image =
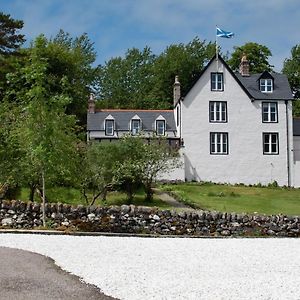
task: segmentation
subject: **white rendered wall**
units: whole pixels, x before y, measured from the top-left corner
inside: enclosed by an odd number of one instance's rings
[[[294,152],[294,158],[293,163],[294,161],[293,172],[293,183],[294,187],[300,187],[300,136],[294,136],[294,140],[293,138],[294,144],[293,150]]]
[[[182,136],[184,140],[185,174],[187,180],[208,181],[225,183],[266,184],[276,181],[281,185],[288,185],[287,151],[286,106],[284,101],[278,101],[278,123],[262,123],[261,101],[257,100],[252,102],[233,77],[219,61],[219,71],[224,73],[224,92],[212,92],[210,84],[210,72],[216,72],[216,61],[209,66],[209,67],[182,102]],[[228,132],[229,146],[229,155],[210,155],[210,132]],[[228,123],[209,123],[209,101],[227,101]],[[262,132],[279,132],[279,155],[263,155]],[[289,102],[288,108],[290,117],[289,124],[291,124],[291,106]],[[292,150],[292,137],[290,133],[290,150]],[[290,125],[290,132],[292,129],[292,125]]]
[[[179,166],[171,171],[169,172],[160,173],[158,176],[158,180],[166,180],[170,181],[177,180],[184,181],[185,179],[185,173],[184,162],[184,158],[182,152],[182,150],[180,150]]]

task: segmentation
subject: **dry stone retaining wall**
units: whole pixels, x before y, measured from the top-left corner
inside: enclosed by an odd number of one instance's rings
[[[168,235],[211,236],[267,236],[300,237],[300,217],[296,216],[272,215],[273,216],[212,212],[206,211],[178,212],[148,207],[128,205],[105,207],[85,207],[81,205],[75,206],[60,204],[46,204],[47,227],[51,229],[63,230],[105,232],[124,233],[138,233]],[[42,206],[38,203],[15,201],[5,201],[0,204],[0,228],[31,229],[36,229],[42,226]]]

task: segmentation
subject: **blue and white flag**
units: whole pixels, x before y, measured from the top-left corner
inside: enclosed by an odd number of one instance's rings
[[[227,38],[231,38],[235,35],[234,34],[233,32],[229,32],[221,29],[220,28],[216,27],[216,36],[219,37]]]

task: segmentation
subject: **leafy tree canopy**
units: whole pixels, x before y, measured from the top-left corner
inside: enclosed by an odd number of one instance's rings
[[[41,61],[46,62],[44,71],[47,76],[43,77],[44,83],[48,88],[48,96],[50,97],[62,93],[70,99],[70,103],[67,106],[67,114],[76,115],[81,124],[85,124],[86,112],[86,104],[95,76],[95,70],[92,65],[96,57],[92,44],[86,34],[81,35],[80,37],[74,38],[61,30],[53,39],[48,39],[42,35],[37,38],[26,51],[27,56],[37,55]],[[6,97],[11,101],[22,101],[27,98],[24,96],[31,87],[30,83],[28,83],[28,68],[30,69],[32,63],[30,59],[21,62],[17,68],[16,72],[8,74],[9,86],[6,91]]]
[[[10,54],[14,52],[19,49],[19,47],[23,44],[25,40],[24,35],[18,33],[18,29],[19,30],[23,28],[23,21],[19,20],[13,20],[9,14],[5,14],[2,12],[0,12],[0,55],[5,55]]]
[[[273,66],[269,64],[268,59],[272,54],[269,48],[263,45],[253,42],[249,42],[242,46],[235,46],[234,51],[231,56],[231,57],[228,61],[229,66],[235,71],[238,71],[241,59],[244,54],[246,54],[249,62],[250,68],[250,73],[260,73],[264,71],[272,71]]]
[[[190,43],[186,44],[170,45],[159,55],[154,55],[148,46],[141,51],[135,48],[129,49],[124,58],[119,57],[113,58],[98,68],[99,75],[98,80],[99,89],[98,91],[99,105],[103,107],[130,108],[164,109],[172,107],[173,101],[173,97],[172,88],[175,76],[179,75],[183,93],[187,92],[192,85],[204,66],[214,54],[215,48],[214,44],[199,40],[199,38],[195,38]]]

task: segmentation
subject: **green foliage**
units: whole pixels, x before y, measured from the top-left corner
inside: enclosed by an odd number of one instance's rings
[[[127,107],[134,108],[142,107],[142,102],[146,105],[142,108],[151,108],[151,103],[143,102],[152,89],[153,75],[153,68],[154,56],[151,52],[150,48],[146,47],[141,52],[139,49],[133,48],[128,50],[124,58],[118,57],[111,59],[103,65],[98,67],[98,91],[99,99],[101,100],[100,105],[104,107],[127,108]]]
[[[146,47],[141,51],[135,48],[129,49],[124,58],[119,57],[113,58],[104,64],[98,67],[98,106],[104,108],[126,108],[157,109],[166,109],[172,107],[173,101],[172,87],[174,82],[175,75],[179,75],[182,86],[183,93],[186,93],[191,87],[205,64],[214,55],[214,44],[203,42],[196,38],[188,44],[169,45],[159,56],[154,55],[149,47]]]
[[[235,71],[238,71],[241,59],[245,53],[249,62],[250,68],[250,73],[260,73],[264,71],[272,71],[273,66],[269,64],[268,59],[272,54],[269,48],[263,45],[253,42],[249,42],[242,46],[235,46],[234,51],[231,56],[231,57],[228,61],[229,66]]]
[[[175,76],[178,74],[181,85],[181,91],[184,96],[194,84],[206,63],[212,58],[215,53],[215,45],[210,42],[202,41],[197,37],[187,44],[174,44],[169,46],[156,58],[154,66],[154,75],[155,83],[152,92],[156,98],[166,101],[166,107],[172,107],[173,103],[173,85]]]
[[[66,108],[71,99],[63,91],[54,93],[51,89],[51,78],[48,73],[49,67],[49,63],[43,56],[43,51],[46,47],[47,42],[45,38],[41,36],[36,40],[28,58],[29,62],[18,71],[24,86],[19,86],[19,90],[14,90],[15,101],[11,102],[6,101],[1,104],[2,112],[8,123],[0,127],[0,136],[4,141],[4,147],[2,151],[0,145],[0,165],[3,164],[7,166],[1,177],[13,178],[19,184],[28,184],[33,188],[41,188],[41,176],[45,175],[48,184],[59,183],[67,183],[72,181],[72,175],[76,166],[76,154],[77,138],[74,131],[76,123],[75,116],[65,114]],[[5,182],[5,178],[0,178],[0,182]],[[12,79],[12,87],[16,82]],[[65,84],[61,82],[62,90]],[[18,80],[15,76],[11,78]]]
[[[19,20],[12,19],[10,15],[9,14],[5,14],[2,12],[0,12],[0,33],[1,31],[0,38],[0,55],[5,55],[10,54],[14,52],[19,49],[20,46],[24,43],[25,39],[24,40],[24,35],[16,33],[19,32],[17,31],[23,28],[23,21]]]
[[[86,114],[86,105],[89,93],[92,87],[95,76],[95,69],[91,66],[96,57],[93,47],[86,34],[76,38],[72,38],[68,33],[61,31],[52,39],[48,40],[42,35],[37,38],[25,52],[28,58],[22,61],[16,68],[16,72],[8,74],[9,85],[6,90],[6,98],[11,102],[17,102],[24,98],[31,87],[29,83],[31,74],[26,70],[31,69],[32,57],[36,56],[45,63],[43,71],[47,76],[44,79],[46,80],[48,97],[54,97],[59,94],[68,97],[67,113],[74,116],[75,114],[81,125],[85,124]]]
[[[152,138],[149,145],[144,136],[136,137],[137,136],[126,135],[120,141],[110,143],[108,142],[94,143],[88,146],[86,150],[86,155],[84,161],[85,171],[81,173],[80,180],[83,193],[89,190],[93,190],[93,199],[86,202],[93,203],[101,195],[105,198],[107,191],[112,188],[121,190],[126,192],[128,200],[131,201],[136,191],[142,186],[144,186],[148,200],[152,199],[153,193],[151,188],[153,183],[156,179],[160,172],[166,172],[178,166],[178,159],[170,150],[163,139]]]
[[[300,63],[300,45],[295,45],[291,50],[291,57],[286,59],[285,59],[282,72],[287,75],[290,84],[296,101],[293,101],[293,115],[299,117],[300,117]]]
[[[22,50],[20,52],[20,46],[25,42],[24,35],[17,33],[23,26],[23,22],[19,20],[13,20],[10,16],[0,12],[0,101],[2,101],[4,93],[7,87],[7,83],[6,76],[7,74],[16,70],[16,66],[19,60],[23,60]]]
[[[287,75],[290,84],[295,96],[295,98],[300,98],[300,45],[295,45],[291,50],[291,57],[284,60],[283,68],[282,72]]]

